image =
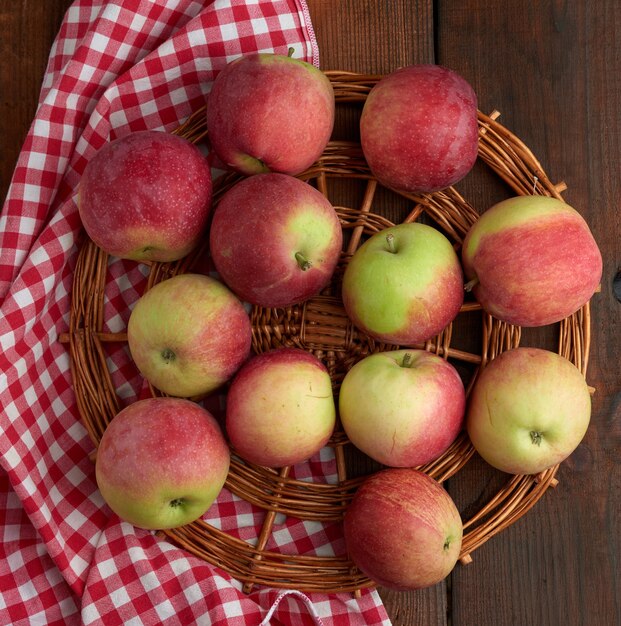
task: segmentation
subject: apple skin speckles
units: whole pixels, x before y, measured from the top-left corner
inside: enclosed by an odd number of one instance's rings
[[[197,245],[207,226],[212,197],[212,182],[209,164],[198,148],[182,137],[168,133],[152,131],[138,131],[104,145],[87,165],[79,185],[78,208],[86,232],[95,243],[110,255],[140,261],[153,261],[168,262],[184,257]]]
[[[478,141],[477,100],[475,92],[465,79],[454,72],[438,65],[423,64],[404,67],[382,78],[371,91],[364,105],[360,123],[362,149],[372,172],[382,184],[397,190],[416,193],[437,191],[455,184],[470,172],[478,156]]]

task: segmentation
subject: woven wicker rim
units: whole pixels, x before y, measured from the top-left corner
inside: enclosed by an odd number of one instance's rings
[[[312,483],[289,478],[289,467],[278,471],[249,464],[234,456],[226,485],[230,491],[266,511],[261,531],[252,546],[200,520],[183,527],[161,532],[180,547],[225,570],[244,583],[247,592],[256,584],[321,592],[357,591],[375,585],[346,557],[323,557],[283,554],[265,549],[278,513],[303,519],[323,521],[340,520],[362,478],[347,478],[343,449],[349,443],[343,432],[336,432],[330,443],[336,453],[339,484]],[[74,276],[69,330],[60,340],[68,342],[74,388],[81,417],[95,446],[121,406],[107,366],[105,343],[127,341],[126,333],[104,333],[103,305],[108,256],[87,238],[79,253]],[[328,367],[336,390],[349,366],[367,354],[388,348],[359,333],[348,320],[337,294],[326,292],[302,305],[281,309],[252,308],[253,350],[258,353],[281,346],[297,346],[315,353]],[[359,208],[335,206],[344,230],[348,231],[348,244],[341,260],[341,270],[365,236],[389,226],[393,223],[371,210],[378,184],[366,164],[359,145],[349,142],[331,142],[318,162],[299,177],[315,184],[327,196],[329,178],[355,178],[365,185],[364,200]],[[539,162],[525,144],[497,121],[498,111],[487,115],[479,112],[479,158],[518,195],[544,195],[560,198],[565,183],[552,184]],[[470,563],[472,552],[497,533],[511,525],[533,507],[549,487],[556,485],[557,465],[535,476],[511,476],[503,487],[477,513],[465,521],[460,562]],[[468,302],[461,308],[464,314],[475,310],[481,317],[483,338],[480,353],[467,353],[451,347],[452,323],[436,337],[420,346],[445,358],[457,359],[474,367],[476,371],[502,351],[519,346],[522,329],[503,323],[484,313],[476,303]],[[405,221],[415,221],[425,212],[457,246],[479,214],[453,187],[441,192],[419,195],[401,194],[412,202],[412,209]],[[590,340],[590,303],[560,323],[558,352],[576,365],[586,377]],[[337,103],[352,102],[362,103],[380,76],[334,71],[326,72],[333,85]],[[475,453],[464,432],[443,456],[421,469],[442,482],[458,473]],[[173,275],[191,270],[199,250],[178,262],[151,264],[147,288]],[[198,111],[174,132],[196,143],[206,139],[204,110]],[[215,183],[215,201],[240,178],[229,173]]]

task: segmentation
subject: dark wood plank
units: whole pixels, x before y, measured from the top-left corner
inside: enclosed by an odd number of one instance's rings
[[[385,74],[400,66],[418,62],[429,62],[433,60],[433,3],[428,0],[396,1],[386,0],[307,0],[320,51],[320,65],[323,70],[333,69],[374,74]]]
[[[309,0],[308,4],[320,51],[320,65],[323,70],[334,69],[373,74],[386,74],[403,65],[433,61],[433,3],[425,0],[401,0],[397,2],[389,0]],[[380,593],[394,626],[441,626],[447,623],[447,595],[446,582],[432,588],[409,593],[380,589]],[[351,139],[358,138],[357,122],[361,110],[340,110],[334,134]],[[373,208],[395,221],[405,216],[408,204],[388,195],[379,199]],[[370,469],[363,462],[353,467],[353,471]],[[350,198],[352,189],[347,189]]]
[[[391,2],[390,0],[310,0],[308,4],[320,51],[319,57],[322,70],[340,70],[368,74],[386,74],[401,66],[417,62],[430,62],[433,58],[433,19],[432,2],[425,0]],[[360,103],[354,104],[342,104],[338,106],[333,137],[337,139],[359,140]],[[398,196],[379,188],[372,210],[379,211],[394,222],[402,220],[411,209],[411,204]],[[334,186],[329,198],[337,206],[347,201],[347,206],[358,206],[362,201],[364,187],[358,183],[341,183]]]
[[[473,554],[474,563],[456,569],[453,578],[452,620],[454,625],[489,624],[502,625],[621,624],[618,577],[621,555],[618,529],[621,523],[621,472],[617,458],[621,442],[621,401],[618,356],[620,352],[619,305],[612,296],[612,279],[620,264],[619,178],[616,164],[620,163],[621,84],[617,37],[621,19],[612,0],[597,3],[544,1],[536,3],[521,0],[490,7],[474,0],[457,3],[442,0],[437,3],[437,61],[462,73],[474,85],[484,112],[497,108],[502,112],[501,121],[529,145],[553,180],[565,180],[569,187],[564,197],[587,218],[602,250],[605,262],[602,292],[594,297],[592,309],[593,342],[587,379],[595,388],[592,424],[584,442],[558,473],[560,484],[515,525],[495,537]],[[476,500],[493,477],[483,463],[475,461],[472,468],[451,482],[451,492],[462,505]],[[465,181],[465,190],[475,192],[476,181]]]
[[[2,34],[0,41],[0,128],[0,200],[4,201],[19,152],[35,112],[42,80],[51,46],[67,8],[71,4],[70,0],[51,0],[44,2],[15,2],[11,0],[0,0],[0,27]]]

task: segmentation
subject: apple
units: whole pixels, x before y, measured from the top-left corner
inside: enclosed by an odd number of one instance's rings
[[[120,518],[140,528],[159,529],[175,528],[192,522],[201,517],[216,499],[226,481],[230,460],[229,449],[217,421],[208,411],[192,401],[176,398],[149,398],[132,403],[119,412],[104,431],[96,454],[96,481],[104,500]]]
[[[307,460],[326,445],[334,429],[336,417],[336,412],[331,380],[325,365],[311,353],[297,348],[279,348],[255,356],[244,365],[231,382],[226,401],[226,432],[235,451],[244,459],[255,464],[274,468],[292,465]]]
[[[463,533],[463,524],[455,503],[439,483],[421,471],[410,469],[385,469],[365,479],[352,498],[344,517],[344,534],[349,557],[364,574],[379,585],[396,590],[413,590],[432,586],[447,577],[456,564],[461,548]]]
[[[408,345],[426,341],[444,329],[457,315],[463,302],[463,277],[459,259],[449,240],[440,232],[431,226],[415,222],[401,224],[383,230],[373,235],[358,248],[350,260],[343,276],[342,295],[346,312],[354,324],[361,330],[377,340],[394,345]]]
[[[218,280],[201,274],[185,274],[175,276],[155,285],[136,302],[128,321],[128,345],[134,362],[147,381],[166,394],[182,397],[202,396],[211,392],[230,379],[249,355],[252,336],[249,316],[238,298]]]
[[[480,373],[470,395],[466,420],[467,430],[475,450],[493,467],[512,474],[536,474],[565,460],[577,447],[584,437],[590,421],[591,401],[588,387],[582,374],[571,362],[558,354],[541,348],[520,347],[503,352],[488,363]]]
[[[477,159],[478,147],[477,96],[465,79],[453,71],[438,65],[421,64],[403,67],[381,78],[370,92],[364,104],[360,121],[360,135],[363,152],[373,174],[384,185],[399,191],[412,192],[431,192],[440,190],[455,184],[469,173]]]
[[[466,401],[464,385],[456,369],[447,361],[429,351],[412,349],[381,352],[369,355],[356,363],[345,375],[339,393],[339,414],[344,431],[353,445],[375,460],[389,467],[413,467],[425,464],[440,457],[455,440],[463,425]]]
[[[210,250],[214,264],[221,278],[243,301],[266,307],[282,307],[301,302],[320,292],[330,280],[340,256],[342,245],[342,232],[340,222],[333,207],[323,194],[305,182],[284,174],[268,173],[249,177],[237,183],[222,196],[215,210],[210,230]]]
[[[234,170],[247,175],[271,171],[294,175],[306,170],[320,157],[331,136],[334,123],[335,104],[333,88],[328,78],[318,69],[306,62],[283,55],[267,53],[256,53],[243,56],[229,63],[216,77],[208,95],[206,119],[211,146],[222,163]]]
[[[81,219],[86,232],[93,242],[110,255],[133,260],[168,262],[183,258],[195,247],[205,231],[211,206],[212,182],[209,164],[198,148],[184,138],[168,133],[146,130],[126,135],[103,146],[87,164],[78,187],[78,206]]]
[[[602,256],[585,219],[573,208],[561,200],[543,196],[518,196],[501,201],[490,208],[472,225],[463,242],[462,257],[465,276],[475,296],[485,311],[504,322],[526,327],[535,327],[555,323],[569,316],[581,308],[592,296],[598,287],[602,276]]]

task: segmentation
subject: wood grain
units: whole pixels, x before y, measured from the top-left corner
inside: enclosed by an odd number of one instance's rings
[[[363,0],[312,0],[308,3],[320,50],[320,65],[322,69],[336,69],[375,74],[386,74],[401,66],[414,63],[433,62],[433,7],[431,1],[400,2]],[[379,590],[394,626],[444,626],[447,622],[447,582],[415,593],[396,592],[384,589]],[[358,139],[359,110],[346,110],[340,109],[334,133],[352,139]],[[407,202],[396,200],[392,195],[383,197],[373,206],[395,222],[404,218],[408,209]],[[349,463],[352,474],[368,473],[373,466],[350,450]],[[354,195],[351,188],[343,189],[342,197],[350,200]]]
[[[608,164],[620,162],[620,67],[616,34],[621,26],[621,20],[612,2],[512,2],[494,7],[473,0],[457,3],[446,1],[437,2],[437,61],[460,71],[475,87],[483,110],[498,108],[502,113],[502,121],[531,147],[553,180],[564,180],[569,186],[564,198],[586,217],[605,256],[602,292],[593,299],[593,343],[587,381],[598,390],[594,395],[592,425],[582,445],[559,470],[559,484],[524,518],[476,552],[472,565],[454,570],[452,615],[453,625],[488,624],[504,625],[621,624],[621,612],[618,582],[621,550],[618,529],[621,524],[619,500],[621,473],[613,451],[621,449],[619,351],[619,306],[612,296],[612,280],[620,261],[619,176]],[[474,501],[492,474],[482,463],[452,483],[449,491],[461,502]]]
[[[4,201],[17,158],[35,112],[38,100],[40,88],[51,46],[67,8],[72,3],[68,0],[57,0],[46,2],[35,2],[0,0],[0,60],[0,200]]]
[[[334,69],[375,74],[385,74],[400,66],[418,62],[429,62],[433,60],[433,3],[429,0],[413,0],[409,2],[386,0],[310,0],[308,4],[320,52],[320,67],[325,70]]]

